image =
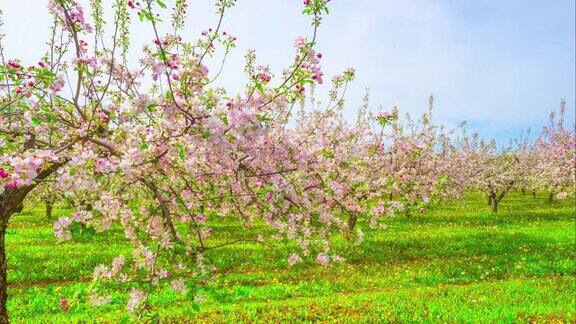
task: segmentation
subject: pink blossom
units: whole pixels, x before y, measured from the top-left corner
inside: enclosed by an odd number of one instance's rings
[[[71,225],[72,221],[67,217],[62,217],[58,218],[54,225],[54,232],[56,237],[60,240],[67,240],[71,238],[71,233],[68,228]]]
[[[290,266],[293,266],[298,263],[302,261],[302,260],[299,255],[295,254],[293,254],[288,258],[288,262]]]
[[[320,264],[325,267],[327,267],[329,263],[329,259],[328,255],[324,253],[321,253],[317,255],[316,261]]]
[[[21,186],[21,182],[17,180],[11,180],[13,181],[9,181],[5,186],[6,189],[16,189],[20,187]]]
[[[54,92],[58,92],[61,91],[64,86],[64,80],[60,79],[58,79],[58,80],[50,85],[50,89]]]
[[[133,288],[132,288],[130,292],[130,297],[127,304],[127,309],[129,312],[133,312],[140,307],[145,297],[145,293],[143,291]]]
[[[10,176],[10,173],[4,169],[2,168],[0,168],[0,178],[6,178]]]
[[[187,290],[186,285],[183,279],[179,278],[179,279],[172,280],[171,285],[172,289],[178,292],[184,292]]]
[[[21,69],[22,67],[17,61],[13,60],[8,60],[7,65],[12,68],[17,69]]]
[[[68,301],[66,298],[62,298],[64,299],[61,299],[59,303],[60,307],[63,310],[61,311],[67,312],[69,310],[69,306]]]

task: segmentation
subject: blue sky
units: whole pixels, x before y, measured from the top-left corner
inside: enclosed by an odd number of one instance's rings
[[[347,95],[347,114],[352,119],[366,87],[370,88],[372,107],[398,105],[401,111],[421,114],[426,108],[428,94],[434,93],[436,97],[435,119],[452,126],[465,119],[471,127],[486,137],[495,137],[503,141],[519,134],[522,129],[531,128],[536,131],[546,122],[549,111],[557,108],[561,97],[568,101],[568,122],[574,121],[575,87],[575,0],[511,0],[500,1],[494,0],[332,0],[331,14],[326,17],[319,33],[318,49],[324,53],[323,65],[327,77],[350,67],[356,68],[357,78]],[[269,64],[277,73],[290,63],[293,54],[292,43],[296,36],[309,33],[310,29],[306,19],[300,16],[302,5],[300,0],[238,0],[224,24],[224,28],[238,37],[238,47],[231,56],[219,82],[223,86],[239,90],[244,79],[242,72],[243,56],[248,48],[256,49],[258,63]],[[22,57],[25,61],[34,62],[47,37],[48,15],[44,0],[0,0],[0,7],[4,12],[7,57]],[[184,37],[192,37],[216,22],[211,0],[192,0]],[[134,49],[151,40],[148,29],[135,19]]]

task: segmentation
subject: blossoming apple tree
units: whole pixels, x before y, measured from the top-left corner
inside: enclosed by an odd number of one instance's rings
[[[47,51],[33,64],[27,64],[16,59],[5,57],[2,43],[0,43],[0,154],[0,323],[9,321],[6,309],[7,291],[6,273],[7,271],[4,240],[11,215],[21,210],[24,199],[37,185],[51,177],[71,159],[75,146],[81,147],[89,143],[100,146],[99,139],[107,133],[110,105],[122,96],[122,90],[116,86],[118,81],[127,77],[120,68],[120,55],[127,49],[126,38],[127,11],[123,1],[117,1],[113,25],[114,36],[111,42],[104,42],[101,1],[93,1],[93,24],[88,23],[83,8],[73,1],[66,0],[48,1],[53,23]],[[92,47],[87,46],[90,36],[95,40]]]
[[[562,100],[557,120],[553,112],[550,117],[550,123],[542,129],[542,133],[536,141],[534,145],[535,149],[535,157],[532,171],[532,175],[533,186],[539,190],[547,192],[549,196],[548,201],[551,203],[555,196],[560,200],[574,194],[574,189],[576,186],[576,176],[575,172],[576,158],[576,141],[573,124],[571,129],[564,128],[565,101]]]
[[[107,302],[106,283],[113,280],[132,286],[127,310],[145,314],[148,307],[147,298],[155,290],[168,285],[179,291],[187,291],[190,284],[183,279],[203,277],[211,271],[203,254],[210,249],[244,240],[264,241],[261,236],[214,243],[211,221],[215,218],[235,214],[248,227],[259,217],[276,230],[277,235],[298,241],[304,256],[313,252],[321,265],[341,259],[330,252],[327,237],[334,223],[323,218],[319,226],[311,226],[325,213],[321,191],[308,195],[299,184],[314,182],[315,152],[302,150],[286,126],[292,108],[305,93],[307,85],[323,83],[323,76],[319,65],[322,55],[313,49],[322,13],[329,11],[324,0],[304,1],[304,13],[312,18],[313,33],[309,39],[298,38],[295,44],[296,55],[293,64],[279,76],[277,85],[268,67],[255,65],[255,56],[251,51],[246,56],[246,70],[249,80],[245,93],[234,95],[211,85],[217,75],[210,74],[204,60],[221,47],[225,53],[234,47],[235,38],[221,29],[221,20],[235,1],[216,1],[220,19],[216,26],[202,33],[197,41],[187,42],[177,35],[159,35],[156,11],[165,9],[164,1],[140,1],[117,2],[113,42],[106,47],[103,38],[102,4],[98,1],[92,2],[93,24],[87,23],[82,8],[74,1],[52,1],[49,6],[56,22],[54,33],[63,35],[64,42],[50,49],[62,51],[56,62],[59,71],[46,62],[54,79],[37,92],[34,87],[23,94],[22,83],[5,85],[7,102],[17,93],[18,105],[27,109],[12,115],[30,128],[30,136],[47,144],[42,151],[37,150],[25,172],[9,158],[19,161],[23,153],[13,149],[5,161],[6,193],[21,192],[23,197],[42,180],[56,172],[56,187],[77,200],[77,209],[72,217],[61,217],[55,223],[54,232],[62,240],[71,239],[70,225],[75,222],[89,225],[100,231],[110,229],[113,224],[122,225],[126,238],[135,246],[131,257],[119,256],[108,266],[98,266],[93,274],[96,283],[90,293],[90,301],[97,306]],[[127,23],[131,12],[150,25],[153,31],[150,44],[144,48],[138,69],[130,70],[121,59],[127,49]],[[7,77],[27,79],[24,67],[15,61],[8,61]],[[173,26],[176,30],[182,25],[185,2],[179,0],[175,5]],[[45,92],[60,105],[56,108],[37,101]],[[71,99],[59,94],[65,84],[71,85]],[[93,44],[85,39],[90,32],[95,34]],[[338,84],[347,82],[352,78],[349,72]],[[6,201],[16,204],[22,201],[7,196]],[[72,48],[73,56],[66,61],[67,48]],[[46,164],[49,170],[35,174]]]

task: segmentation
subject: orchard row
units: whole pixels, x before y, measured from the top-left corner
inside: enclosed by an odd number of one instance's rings
[[[32,65],[1,56],[0,84],[0,322],[8,320],[6,309],[7,291],[4,237],[10,216],[22,210],[24,201],[32,195],[52,202],[56,196],[68,200],[75,210],[71,217],[59,217],[54,225],[54,234],[61,240],[72,239],[71,228],[79,224],[103,231],[120,227],[133,247],[132,255],[122,255],[96,268],[88,302],[96,306],[109,302],[108,290],[119,283],[131,288],[127,309],[142,317],[150,312],[148,297],[166,285],[183,294],[194,290],[213,270],[205,251],[248,239],[268,245],[293,244],[293,253],[287,257],[291,266],[311,257],[323,266],[344,261],[331,246],[332,238],[343,235],[353,244],[361,244],[364,227],[381,228],[387,217],[408,217],[415,213],[423,213],[430,204],[459,199],[466,190],[484,191],[493,211],[512,188],[532,192],[549,192],[552,198],[563,199],[574,194],[575,137],[573,128],[563,128],[563,102],[560,115],[543,128],[536,141],[518,140],[502,146],[467,132],[464,126],[452,131],[432,121],[433,96],[429,101],[429,110],[417,119],[400,113],[396,108],[372,112],[366,99],[353,123],[344,118],[346,87],[355,78],[352,68],[333,78],[327,102],[319,102],[313,91],[325,82],[321,67],[322,54],[314,47],[323,16],[329,11],[326,0],[304,0],[303,13],[311,18],[311,36],[295,40],[293,63],[276,76],[268,66],[258,64],[254,51],[247,52],[245,59],[246,84],[243,93],[233,94],[214,84],[221,72],[208,70],[206,60],[216,59],[224,64],[228,53],[235,47],[236,38],[221,28],[225,14],[235,3],[231,0],[216,0],[219,21],[190,42],[181,36],[187,8],[186,0],[174,2],[170,34],[160,34],[161,17],[170,9],[161,0],[116,1],[111,21],[106,21],[102,1],[91,1],[90,19],[79,4],[71,0],[50,0],[49,9],[54,21],[46,53],[39,53],[39,61]],[[263,223],[271,230],[251,237],[226,238],[223,243],[211,226],[223,217],[238,219],[245,227]],[[150,25],[150,43],[142,49],[139,62],[127,62],[132,19]]]

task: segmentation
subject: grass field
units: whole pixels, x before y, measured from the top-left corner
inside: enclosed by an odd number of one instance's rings
[[[275,250],[252,244],[242,244],[225,247],[214,252],[218,271],[213,283],[200,291],[207,298],[199,310],[181,295],[166,290],[152,300],[163,318],[170,321],[203,321],[208,322],[333,320],[345,322],[377,320],[400,321],[528,322],[574,322],[576,313],[575,214],[574,200],[547,204],[543,195],[535,198],[514,193],[503,201],[499,215],[491,215],[482,196],[471,196],[462,203],[436,207],[422,215],[389,219],[387,230],[367,232],[364,245],[345,247],[345,263],[325,269],[311,262],[290,267],[286,263],[287,251]],[[125,318],[126,294],[113,295],[114,303],[97,308],[77,306],[64,313],[59,306],[59,299],[71,296],[89,283],[94,266],[105,263],[130,248],[122,240],[120,231],[86,236],[58,244],[52,233],[52,222],[45,219],[43,210],[34,210],[12,217],[7,236],[9,263],[9,312],[13,322],[119,321]],[[230,233],[244,230],[233,224],[223,223],[215,230]],[[71,212],[57,209],[56,216]]]

